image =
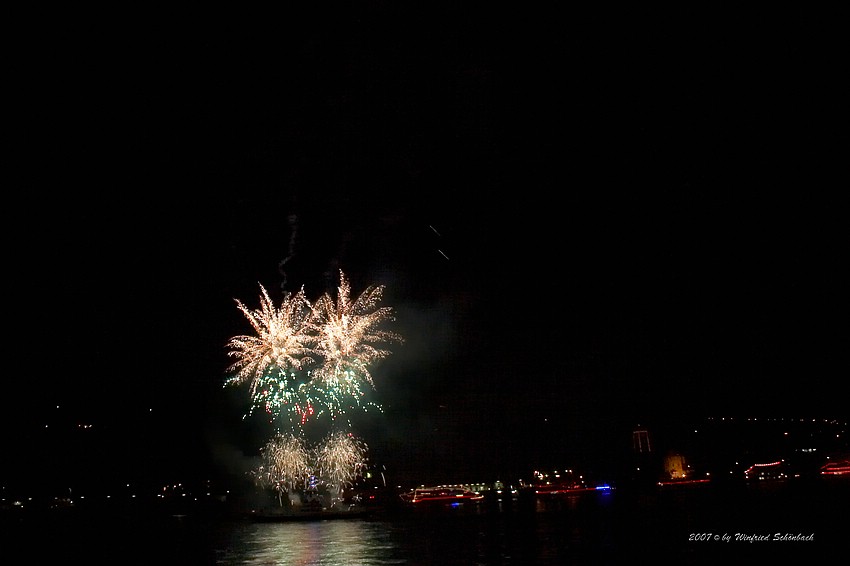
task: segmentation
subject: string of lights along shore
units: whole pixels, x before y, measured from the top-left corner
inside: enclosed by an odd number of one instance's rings
[[[260,285],[260,307],[253,310],[237,299],[236,305],[250,323],[255,334],[234,336],[227,343],[228,355],[236,360],[227,369],[226,386],[249,385],[250,406],[245,418],[261,408],[267,414],[274,429],[271,437],[261,449],[262,464],[251,472],[258,486],[275,490],[282,505],[284,495],[303,490],[327,489],[332,497],[337,497],[367,470],[368,445],[354,434],[347,414],[352,411],[381,410],[381,406],[368,395],[375,388],[369,366],[391,354],[381,345],[404,342],[400,335],[385,328],[385,324],[394,321],[393,308],[381,305],[384,286],[371,285],[352,300],[350,283],[341,269],[336,298],[326,292],[311,303],[303,287],[294,293],[288,292],[277,307],[266,288]],[[307,429],[327,431],[322,440],[311,447],[306,435]]]

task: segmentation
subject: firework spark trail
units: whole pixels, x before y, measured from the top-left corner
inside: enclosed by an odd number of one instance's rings
[[[384,409],[379,404],[366,398],[366,393],[361,388],[359,380],[345,378],[329,386],[310,378],[307,372],[307,382],[299,382],[299,375],[293,372],[276,371],[274,375],[264,375],[256,381],[256,390],[251,399],[251,406],[245,417],[252,415],[256,409],[261,408],[274,419],[288,421],[290,430],[295,430],[306,425],[310,421],[316,421],[327,414],[333,421],[352,410],[360,410],[367,412],[370,408],[380,412]]]
[[[293,213],[288,216],[288,220],[291,231],[288,247],[288,255],[278,263],[278,270],[282,277],[282,281],[280,287],[282,291],[286,291],[287,277],[284,267],[286,263],[294,257],[295,253],[295,246],[298,223],[298,219],[297,215]]]
[[[297,383],[293,374],[284,375],[282,371],[279,377],[265,376],[259,381],[256,393],[251,399],[252,404],[246,416],[252,415],[259,407],[274,419],[281,421],[288,421],[290,430],[295,430],[306,425],[311,421],[317,421],[327,414],[331,420],[335,420],[351,411],[358,410],[366,412],[371,408],[379,412],[383,411],[381,405],[374,401],[366,399],[366,393],[361,390],[358,381],[347,382],[343,388],[336,384],[329,387],[314,381]]]
[[[345,410],[336,408],[325,399],[326,393],[320,389],[314,387],[309,383],[296,383],[294,375],[278,377],[264,377],[256,393],[252,398],[252,404],[246,416],[252,415],[257,408],[261,408],[274,419],[289,420],[289,429],[294,431],[306,425],[309,420],[317,420],[329,410],[334,410],[336,414],[341,414]]]

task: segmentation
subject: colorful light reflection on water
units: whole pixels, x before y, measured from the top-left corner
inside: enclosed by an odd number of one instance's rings
[[[392,542],[390,532],[379,523],[355,520],[300,522],[247,524],[233,533],[233,544],[224,549],[217,549],[216,564],[228,565],[260,564],[267,565],[334,565],[347,564],[368,565],[409,563],[407,559],[400,555],[400,549]]]

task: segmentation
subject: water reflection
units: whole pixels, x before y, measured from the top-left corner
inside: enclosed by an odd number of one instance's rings
[[[439,564],[443,566],[477,564],[558,564],[587,555],[606,556],[615,550],[615,535],[611,518],[610,495],[587,494],[583,497],[566,497],[530,503],[530,507],[509,502],[502,505],[425,509],[409,514],[401,514],[385,520],[344,520],[295,523],[244,523],[236,525],[217,541],[216,564],[233,565],[260,564],[341,565]]]
[[[358,520],[338,520],[334,521],[321,521],[278,523],[251,523],[240,525],[233,533],[225,548],[217,549],[217,563],[224,565],[246,565],[251,564],[274,565],[382,565],[407,563],[404,559],[398,556],[398,550],[390,539],[390,534],[377,523]]]
[[[527,565],[631,563],[638,557],[659,561],[722,563],[745,556],[762,562],[787,563],[790,556],[800,557],[800,563],[812,563],[818,556],[833,558],[847,553],[847,510],[850,506],[850,484],[786,484],[778,488],[691,488],[642,492],[585,493],[579,496],[542,497],[501,502],[486,502],[474,507],[420,509],[380,514],[376,517],[287,523],[254,522],[241,517],[175,516],[81,513],[39,515],[0,522],[2,564],[57,563],[175,565],[418,565],[462,565],[523,566]],[[690,533],[814,534],[814,543],[692,543]],[[9,559],[17,553],[25,558]]]

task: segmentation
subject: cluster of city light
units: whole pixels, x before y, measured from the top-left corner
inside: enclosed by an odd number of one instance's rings
[[[380,408],[379,404],[366,400],[366,388],[375,387],[369,368],[372,363],[389,355],[389,351],[377,346],[382,343],[401,342],[401,336],[379,327],[392,318],[392,308],[378,305],[383,295],[384,286],[371,286],[353,300],[350,285],[342,271],[336,299],[326,292],[312,305],[301,288],[296,294],[288,294],[277,308],[265,288],[261,285],[260,308],[253,310],[237,300],[237,305],[252,326],[256,335],[238,335],[228,341],[228,355],[236,359],[228,369],[230,375],[225,385],[250,384],[251,407],[249,414],[259,407],[272,416],[287,418],[293,427],[302,426],[309,420],[328,414],[332,420],[352,409]]]
[[[294,294],[287,294],[278,308],[262,284],[259,309],[252,310],[237,300],[237,306],[250,322],[255,334],[235,336],[228,341],[228,355],[234,358],[225,385],[250,384],[250,407],[246,417],[259,408],[271,416],[276,432],[261,450],[261,465],[251,472],[258,485],[276,490],[281,501],[284,493],[302,490],[314,490],[322,485],[337,496],[366,471],[367,445],[350,432],[339,429],[340,416],[353,409],[367,411],[370,407],[380,410],[380,405],[368,399],[365,390],[375,388],[369,365],[388,356],[390,352],[378,346],[383,343],[403,341],[401,336],[380,327],[393,318],[392,308],[379,305],[384,286],[370,286],[354,300],[345,274],[341,272],[336,298],[325,292],[314,304],[308,300],[303,288]],[[305,428],[315,425],[324,414],[329,416],[332,430],[316,447],[310,447],[305,439]]]

